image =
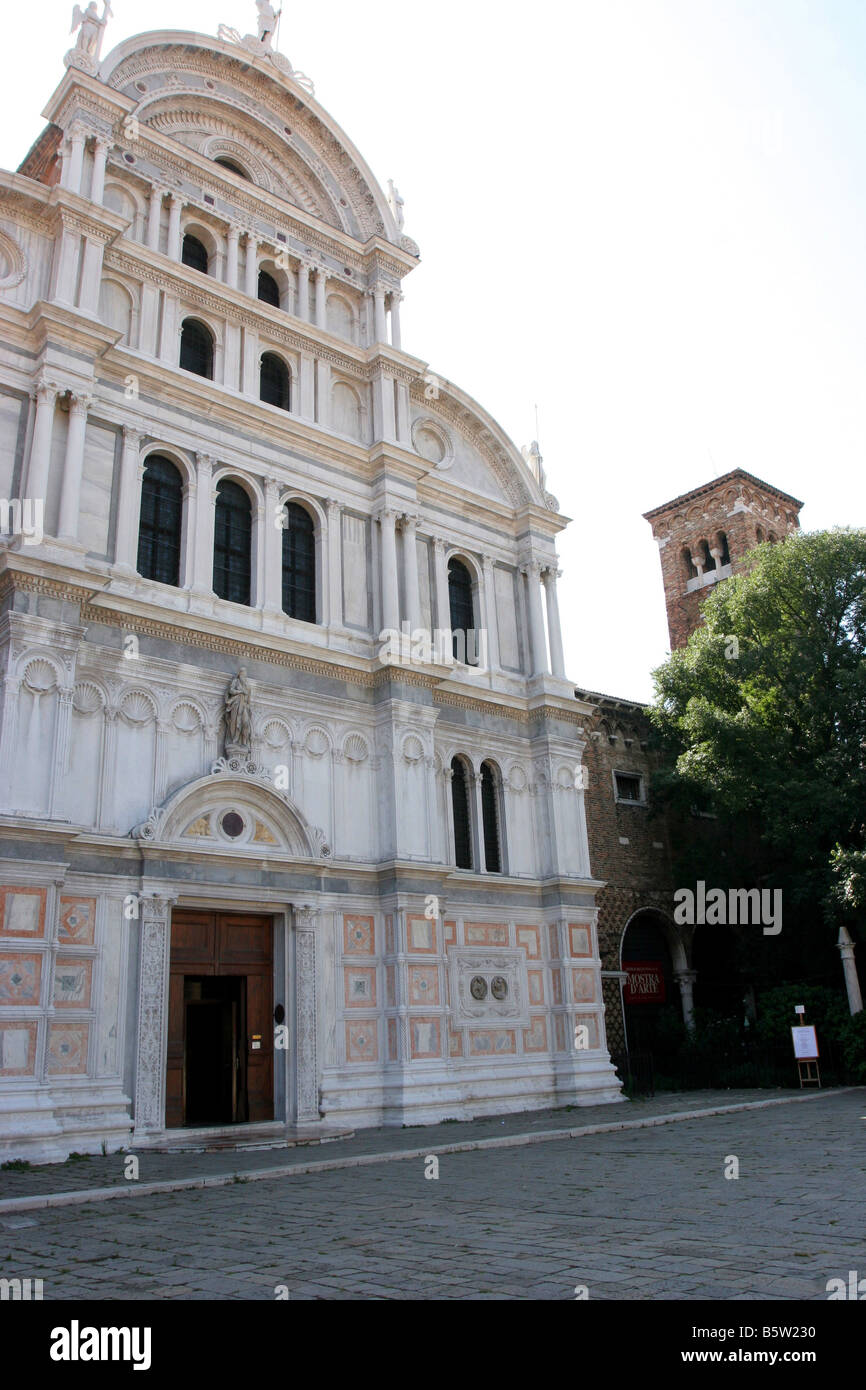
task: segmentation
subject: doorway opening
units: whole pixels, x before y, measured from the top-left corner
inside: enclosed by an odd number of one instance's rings
[[[244,1041],[246,1030],[246,978],[239,976],[184,976],[185,1045],[184,1084],[184,1108],[186,1124],[196,1126],[245,1122],[249,1120]]]

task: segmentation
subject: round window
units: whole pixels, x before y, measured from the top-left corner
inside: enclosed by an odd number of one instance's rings
[[[223,815],[220,822],[221,828],[226,835],[232,839],[238,838],[242,833],[244,829],[244,822],[240,814],[234,811],[229,811]]]

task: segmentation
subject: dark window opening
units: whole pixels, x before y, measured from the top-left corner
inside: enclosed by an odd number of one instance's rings
[[[180,363],[181,368],[211,380],[214,374],[214,347],[212,335],[204,325],[195,320],[188,319],[184,321],[181,334]]]
[[[262,357],[260,367],[260,400],[286,411],[290,410],[290,375],[287,367],[280,357],[272,353],[265,353]]]
[[[245,180],[249,181],[249,174],[238,164],[230,158],[222,156],[218,156],[213,162],[229,170]]]
[[[250,500],[243,488],[230,480],[223,480],[218,484],[215,513],[213,585],[217,597],[249,606],[251,589],[251,546],[252,532]]]
[[[183,484],[179,471],[171,461],[159,455],[151,455],[147,461],[142,483],[137,567],[139,573],[145,578],[176,587],[180,584],[180,566],[183,496]]]
[[[695,578],[699,575],[697,569],[693,562],[691,553],[688,547],[683,547],[682,558],[685,570],[687,581]]]
[[[615,773],[615,782],[617,799],[623,801],[638,802],[642,801],[642,786],[640,776],[620,773]]]
[[[454,659],[469,665],[478,665],[471,575],[463,563],[456,558],[449,561],[448,574],[450,616]]]
[[[721,565],[726,566],[731,564],[731,560],[727,538],[726,534],[719,532],[717,540],[722,552],[721,559]]]
[[[283,611],[292,618],[311,623],[316,623],[316,565],[314,524],[308,512],[298,504],[290,503],[286,508],[286,525],[283,532],[282,553],[282,601]]]
[[[485,852],[485,864],[487,872],[500,873],[502,868],[499,823],[498,787],[494,770],[489,763],[484,762],[481,769],[481,785],[483,825]]]
[[[280,308],[280,291],[276,280],[266,271],[260,270],[258,278],[258,299],[274,307]]]
[[[200,240],[191,234],[186,234],[183,239],[182,252],[182,263],[207,275],[209,267],[209,256],[206,248]]]
[[[704,568],[704,574],[716,569],[716,563],[715,558],[711,555],[708,543],[705,539],[701,543],[701,549],[703,554]]]
[[[451,781],[454,834],[455,864],[457,868],[472,869],[471,840],[467,783],[465,766],[459,758],[453,758],[451,765],[452,777]]]

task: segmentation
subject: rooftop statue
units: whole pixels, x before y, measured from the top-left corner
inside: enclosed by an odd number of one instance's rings
[[[256,0],[258,15],[258,34],[259,42],[271,50],[275,30],[282,11],[275,11],[271,4],[266,0]]]
[[[71,33],[80,30],[75,47],[65,56],[66,67],[73,66],[92,74],[96,72],[100,55],[104,32],[108,22],[108,18],[114,16],[109,0],[103,0],[103,14],[99,16],[96,0],[91,0],[85,11],[77,3],[73,10]]]
[[[274,49],[273,45],[282,10],[275,10],[268,0],[256,0],[258,33],[243,35],[234,27],[221,23],[218,27],[218,36],[222,41],[238,45],[255,57],[268,58],[280,72],[294,81],[312,96],[314,92],[314,82],[303,73],[293,68],[288,58]]]
[[[403,209],[405,201],[400,194],[393,181],[389,179],[389,195],[388,200],[397,225],[398,229],[402,231],[405,221]]]

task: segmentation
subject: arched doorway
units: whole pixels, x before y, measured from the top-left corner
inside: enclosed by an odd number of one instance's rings
[[[623,986],[623,997],[626,1039],[629,1052],[649,1052],[655,1056],[668,1054],[678,1046],[683,1024],[682,1006],[675,972],[683,963],[674,959],[669,941],[670,926],[661,915],[651,910],[636,913],[626,926],[621,947],[622,970],[626,976]]]

